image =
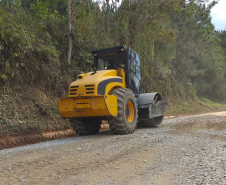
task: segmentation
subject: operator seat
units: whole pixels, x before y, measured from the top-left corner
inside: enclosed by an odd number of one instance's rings
[[[114,65],[110,65],[106,68],[108,69],[112,69],[123,68],[124,69],[124,67],[123,67],[119,64],[112,64]]]

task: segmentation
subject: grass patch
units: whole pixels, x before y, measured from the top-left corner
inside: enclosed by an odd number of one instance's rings
[[[62,130],[66,129],[71,128],[69,121],[61,118],[58,110],[57,103],[57,97],[55,97],[51,94],[39,88],[35,87],[28,87],[24,86],[23,88],[0,91],[0,136],[5,135],[18,135],[25,134],[38,133],[51,130],[51,131]],[[226,104],[222,104],[218,102],[214,102],[210,100],[203,97],[196,97],[189,99],[185,97],[178,96],[176,97],[172,97],[167,100],[168,104],[169,103],[167,115],[180,115],[197,114],[211,112],[222,111],[226,111]]]
[[[168,101],[169,105],[168,108],[167,115],[175,115],[175,116],[179,115],[196,114],[212,112],[221,111],[226,111],[226,103],[224,103],[214,102],[210,100],[203,97],[197,97],[197,96],[191,99],[187,99],[179,97],[173,99],[169,99]]]
[[[19,135],[24,134],[39,133],[45,131],[52,130],[50,131],[62,130],[66,129],[71,128],[69,121],[61,118],[58,110],[57,103],[57,98],[50,94],[48,94],[41,90],[36,87],[24,87],[22,92],[16,89],[12,89],[9,91],[4,91],[0,92],[1,101],[0,102],[0,136],[5,135]]]

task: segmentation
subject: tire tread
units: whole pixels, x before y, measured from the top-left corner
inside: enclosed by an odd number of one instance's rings
[[[129,134],[133,133],[137,125],[137,119],[138,111],[137,107],[136,100],[133,93],[130,89],[126,89],[126,88],[124,89],[118,89],[114,90],[111,94],[116,96],[117,98],[117,100],[118,116],[111,116],[108,121],[110,130],[114,133],[117,134]],[[125,97],[129,96],[130,94],[133,99],[133,100],[135,111],[135,124],[131,127],[129,127],[126,123],[126,117],[124,114],[124,109],[123,111],[124,105],[124,101]]]

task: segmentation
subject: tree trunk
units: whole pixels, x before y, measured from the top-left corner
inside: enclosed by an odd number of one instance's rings
[[[68,22],[69,27],[68,34],[68,58],[67,56],[68,65],[70,65],[71,61],[72,46],[72,38],[71,34],[72,36],[71,30],[71,26],[72,28],[71,23],[71,0],[68,0],[68,18],[69,24]]]

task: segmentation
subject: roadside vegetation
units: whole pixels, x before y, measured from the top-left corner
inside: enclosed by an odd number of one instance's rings
[[[191,0],[187,1],[183,0],[133,0],[123,0],[120,6],[117,1],[104,0],[100,3],[89,0],[0,0],[0,7],[0,131],[0,135],[11,134],[18,134],[70,128],[68,121],[60,118],[56,103],[58,98],[67,97],[68,85],[77,78],[78,74],[90,71],[93,60],[90,51],[119,45],[130,47],[140,55],[142,68],[142,82],[143,92],[160,92],[169,103],[169,115],[186,114],[225,110],[226,92],[226,30],[216,30],[211,22],[210,10],[218,2],[204,3],[200,0]],[[69,17],[68,9],[72,10]]]

